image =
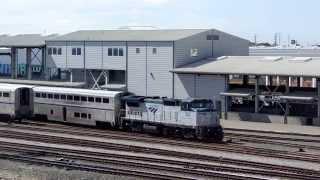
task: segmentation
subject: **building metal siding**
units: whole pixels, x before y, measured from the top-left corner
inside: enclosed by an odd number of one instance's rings
[[[78,68],[84,68],[84,42],[67,42],[67,68],[77,69]],[[72,48],[81,48],[81,55],[72,55]]]
[[[102,51],[102,42],[85,42],[85,65],[86,69],[102,69],[103,49]]]
[[[203,98],[210,99],[214,101],[218,100],[223,101],[223,100],[220,95],[220,93],[225,91],[226,81],[225,76],[213,75],[207,75],[185,74],[176,74],[175,77],[175,88],[174,86],[175,94],[175,98],[181,99],[182,98]]]
[[[50,68],[67,68],[67,49],[66,42],[46,42],[47,46],[46,50],[48,51],[48,48],[52,48],[54,47],[61,48],[62,50],[62,54],[60,55],[55,55],[49,56],[47,51],[46,53],[46,66]]]
[[[168,71],[172,68],[173,56],[173,42],[148,42],[147,45],[147,95],[150,96],[160,96],[173,97],[172,90],[172,80],[173,82],[172,74]],[[156,54],[153,54],[153,48],[156,48]]]
[[[248,56],[249,54],[249,41],[229,34],[221,31],[215,30],[211,30],[211,33],[219,36],[219,40],[214,40],[212,41],[213,57],[228,56]]]
[[[195,75],[195,79],[196,86],[195,84],[196,90],[196,97],[199,98],[204,98],[214,100],[212,101],[222,100],[220,93],[225,91],[225,76],[211,75]]]
[[[174,77],[175,86],[174,87],[174,93],[175,97],[173,98],[182,99],[183,99],[191,97],[195,97],[195,76],[192,74],[175,74]]]
[[[103,69],[120,70],[126,70],[126,42],[108,42],[104,41],[103,44]],[[123,48],[123,56],[108,56],[108,48]]]
[[[186,64],[208,57],[212,55],[212,44],[210,40],[207,40],[207,35],[210,34],[210,30],[205,32],[201,33],[179,40],[175,42],[175,67],[179,67]],[[199,50],[199,52],[198,56],[194,57],[192,57],[190,52],[192,48],[195,48]]]
[[[127,71],[128,75],[128,91],[136,94],[137,95],[145,96],[147,95],[146,88],[147,90],[146,71],[146,60],[147,62],[146,55],[147,57],[146,49],[147,45],[146,42],[128,42],[128,67]],[[136,48],[140,48],[140,52],[138,55],[136,52]]]
[[[250,56],[284,56],[303,57],[320,57],[320,49],[311,49],[297,48],[298,49],[291,48],[293,49],[287,48],[250,48],[249,52],[250,54]]]

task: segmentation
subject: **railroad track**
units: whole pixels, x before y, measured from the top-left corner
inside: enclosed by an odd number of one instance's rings
[[[80,145],[88,147],[93,147],[110,149],[117,150],[129,151],[142,152],[146,152],[151,153],[168,156],[168,155],[176,157],[185,158],[193,158],[203,160],[210,160],[221,163],[226,163],[238,165],[243,166],[247,166],[255,168],[260,168],[272,170],[278,170],[281,172],[289,172],[297,174],[313,174],[317,176],[318,172],[312,171],[308,171],[303,169],[287,167],[277,166],[274,165],[240,161],[229,159],[222,159],[209,156],[191,154],[189,153],[185,153],[177,152],[147,148],[147,149],[139,147],[139,148],[128,146],[109,144],[102,143],[105,145],[97,144],[94,145],[92,141],[88,142],[79,141],[79,139],[72,139],[64,138],[58,138],[50,136],[48,137],[37,135],[36,139],[32,139],[35,138],[35,134],[22,134],[14,133],[9,131],[7,136],[13,138],[19,138],[28,140],[32,140],[45,142],[56,143],[60,144],[63,143],[74,145]],[[4,138],[6,135],[2,134]]]
[[[194,176],[215,178],[232,179],[244,179],[253,180],[260,179],[254,177],[241,175],[227,174],[225,173],[235,173],[259,175],[259,176],[263,175],[269,177],[277,177],[293,179],[308,179],[312,180],[319,179],[320,176],[316,176],[307,174],[281,173],[275,170],[271,170],[247,169],[243,168],[218,165],[210,165],[210,166],[199,163],[196,163],[159,159],[152,158],[148,160],[144,158],[132,156],[132,158],[137,161],[143,161],[143,163],[139,163],[135,162],[127,156],[116,156],[113,154],[101,154],[93,152],[84,152],[80,150],[69,150],[65,149],[44,147],[40,146],[10,143],[0,143],[0,150],[6,150],[12,152],[18,152],[23,153],[30,152],[30,153],[43,155],[43,154],[80,160],[91,161],[116,165],[122,165],[145,169],[178,173],[189,174]],[[172,176],[164,177],[161,175],[153,173],[149,174],[148,173],[143,175],[148,178],[167,179],[182,179],[185,177],[177,176]],[[159,163],[172,164],[176,166],[182,166],[188,168],[182,168],[154,165],[154,163]],[[124,175],[130,175],[137,176],[137,169],[133,172],[126,170]],[[87,165],[73,163],[70,165],[76,165],[76,167],[87,167]],[[104,171],[108,173],[112,173],[116,170],[108,171],[110,167]],[[50,161],[48,164],[52,163],[56,163],[56,161]],[[92,170],[100,166],[96,166],[90,170]],[[19,156],[25,158],[30,158],[23,156]],[[203,170],[196,170],[198,169],[205,169]],[[205,170],[212,170],[210,171],[203,171]],[[115,158],[117,158],[123,159],[121,160]],[[125,170],[122,167],[121,170]]]
[[[295,160],[305,161],[318,163],[320,161],[320,157],[316,155],[297,152],[293,152],[258,148],[234,144],[209,144],[194,142],[189,142],[183,141],[173,140],[162,138],[156,138],[141,134],[135,133],[134,134],[108,130],[104,131],[94,130],[87,130],[84,128],[75,128],[66,126],[58,125],[55,128],[28,126],[15,125],[11,128],[16,128],[35,131],[58,133],[77,135],[85,136],[98,137],[109,139],[118,139],[132,141],[140,141],[150,143],[155,143],[171,145],[187,147],[194,148],[198,148],[212,150],[229,152],[247,154],[259,156],[288,159]],[[25,134],[20,136],[27,136],[31,134]],[[6,132],[7,134],[10,132]],[[80,141],[83,142],[83,140]]]

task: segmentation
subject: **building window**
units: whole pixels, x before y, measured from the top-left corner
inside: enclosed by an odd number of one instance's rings
[[[199,54],[199,49],[195,48],[191,48],[190,51],[190,56],[193,57],[197,57]]]
[[[140,48],[136,48],[136,54],[139,54],[140,52]]]
[[[113,52],[112,48],[108,48],[108,56],[112,56],[113,55],[112,52]]]
[[[52,55],[52,48],[48,48],[48,55]]]
[[[77,52],[76,48],[72,48],[72,55],[76,55],[76,50]]]
[[[57,48],[53,48],[52,54],[55,55],[57,54]]]
[[[62,48],[58,48],[58,55],[62,55]]]
[[[124,52],[123,48],[119,48],[119,56],[124,56]]]
[[[119,56],[119,49],[117,48],[113,48],[113,56]]]
[[[157,54],[157,48],[153,48],[152,51],[153,54]]]

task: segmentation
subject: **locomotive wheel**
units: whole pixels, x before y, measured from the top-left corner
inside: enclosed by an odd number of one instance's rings
[[[206,139],[206,129],[202,127],[198,127],[196,130],[196,138],[201,141]]]
[[[156,127],[157,135],[162,136],[164,135],[164,127],[160,125]]]

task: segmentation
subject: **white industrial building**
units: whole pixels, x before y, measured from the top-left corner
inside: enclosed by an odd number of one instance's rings
[[[114,30],[92,31],[79,31],[57,37],[46,41],[47,51],[47,67],[53,69],[58,69],[58,72],[69,72],[69,77],[73,81],[86,81],[92,88],[124,89],[136,94],[146,96],[158,96],[179,98],[185,96],[184,87],[189,84],[182,84],[185,80],[181,77],[170,72],[172,69],[210,57],[217,57],[225,55],[229,55],[248,56],[249,41],[214,29],[182,29],[180,30]],[[199,77],[203,83],[211,86],[215,86],[215,79],[210,79],[210,77]]]

